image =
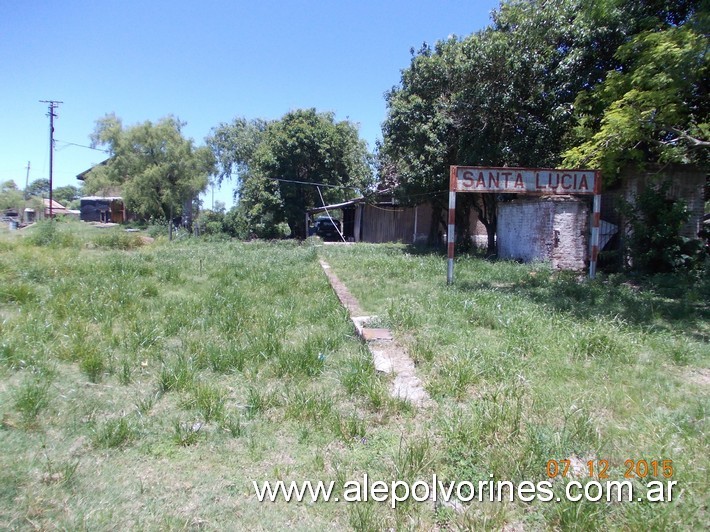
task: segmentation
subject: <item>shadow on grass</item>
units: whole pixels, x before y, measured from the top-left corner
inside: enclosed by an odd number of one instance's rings
[[[710,280],[705,273],[700,275],[684,274],[667,274],[641,278],[617,274],[591,281],[569,272],[547,273],[538,272],[513,282],[501,283],[496,280],[460,281],[455,288],[462,291],[491,290],[526,298],[537,304],[584,319],[605,318],[615,318],[638,327],[661,329],[688,334],[700,341],[709,342],[710,337],[703,327],[710,319]]]

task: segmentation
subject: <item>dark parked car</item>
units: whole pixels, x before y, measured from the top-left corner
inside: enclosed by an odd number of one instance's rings
[[[340,221],[336,219],[324,218],[317,218],[315,222],[316,235],[324,240],[333,241],[339,241],[341,228]]]

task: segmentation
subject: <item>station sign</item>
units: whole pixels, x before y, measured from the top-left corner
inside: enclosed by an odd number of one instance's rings
[[[577,170],[555,169],[460,166],[459,166],[455,166],[455,192],[491,193],[543,194],[595,194],[596,188],[599,184],[598,172],[593,170]]]

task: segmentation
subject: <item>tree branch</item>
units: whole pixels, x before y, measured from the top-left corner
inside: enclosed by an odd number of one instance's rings
[[[710,141],[705,141],[691,136],[686,132],[676,128],[669,128],[677,134],[683,139],[687,141],[691,144],[693,148],[706,147],[710,147]]]

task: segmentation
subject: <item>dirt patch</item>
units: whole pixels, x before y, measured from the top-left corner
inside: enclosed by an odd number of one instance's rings
[[[685,379],[690,382],[702,388],[706,391],[710,390],[710,369],[706,368],[695,368],[685,373]]]

